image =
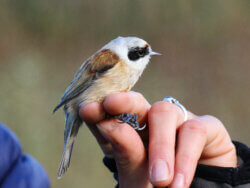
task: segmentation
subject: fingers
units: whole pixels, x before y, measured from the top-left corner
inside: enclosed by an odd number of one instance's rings
[[[112,118],[108,120],[104,120],[98,123],[98,128],[100,132],[112,145],[117,167],[119,174],[119,183],[121,187],[148,187],[149,182],[147,173],[147,159],[146,152],[144,146],[140,137],[132,127],[128,126],[124,126],[125,124],[116,123],[118,122]]]
[[[182,126],[180,126],[178,134],[177,149],[176,153],[175,162],[174,179],[170,187],[173,188],[185,187],[189,187],[193,179],[197,164],[207,140],[207,135],[206,128],[202,121],[199,120],[199,118],[197,118],[185,122]]]
[[[206,128],[207,134],[207,142],[203,150],[199,163],[207,165],[225,167],[236,167],[237,165],[237,161],[236,150],[234,145],[231,140],[230,136],[225,128],[221,122],[216,118],[212,116],[207,115],[199,117],[199,121],[200,119]]]
[[[158,102],[153,105],[148,113],[149,133],[150,138],[149,143],[149,169],[150,179],[152,183],[156,186],[160,186],[161,187],[169,185],[172,180],[174,173],[174,166],[175,144],[176,128],[181,119],[185,116],[181,113],[183,113],[176,105],[166,102]]]
[[[150,106],[150,105],[147,101],[141,94],[136,92],[131,91],[129,92],[119,92],[111,94],[104,99],[103,105],[97,102],[89,103],[82,107],[80,107],[79,113],[80,115],[87,123],[94,124],[104,119],[105,117],[105,112],[106,112],[111,115],[116,115],[124,113],[138,114],[138,120],[141,121],[145,121],[147,117],[147,111],[149,110]]]
[[[175,160],[175,172],[174,179],[170,187],[172,188],[183,187],[189,187],[193,179],[198,162],[206,165],[226,167],[235,167],[237,164],[237,160],[234,146],[233,145],[228,134],[223,125],[219,120],[211,116],[201,116],[187,121],[180,126],[178,132],[177,144],[177,148]]]
[[[87,104],[84,106],[80,107],[79,114],[82,119],[86,122],[89,128],[93,134],[96,138],[103,151],[106,156],[108,156],[112,157],[112,147],[107,141],[99,132],[95,125],[106,117],[106,113],[113,115],[121,114],[122,113],[126,113],[137,114],[138,116],[138,120],[141,124],[142,123],[146,122],[147,118],[147,111],[149,110],[150,106],[148,102],[146,100],[141,94],[134,92],[128,92],[126,93],[123,92],[119,93],[114,93],[106,97],[103,103],[103,104],[96,102],[91,103]],[[147,133],[143,131],[144,135],[143,136]]]
[[[126,124],[122,124],[118,123],[116,119],[108,119],[104,120],[105,116],[105,112],[111,115],[117,115],[123,113],[129,113],[138,115],[138,121],[142,123],[147,121],[147,113],[150,107],[149,103],[146,100],[141,94],[134,92],[130,92],[126,93],[114,93],[106,97],[102,105],[98,103],[89,104],[81,108],[79,113],[82,118],[91,125],[88,126],[93,133],[96,137],[104,152],[111,148],[112,152],[110,152],[115,158],[117,166],[119,173],[119,184],[124,187],[149,187],[149,183],[150,184],[147,172],[148,170],[147,158],[145,148],[141,139],[139,135],[133,128]],[[112,147],[106,147],[108,142]],[[97,127],[93,125],[98,123]],[[104,139],[107,143],[103,142]]]
[[[161,187],[166,186],[170,184],[173,178],[174,174],[175,152],[175,148],[176,130],[178,126],[182,124],[184,119],[184,114],[181,108],[176,105],[167,102],[158,102],[153,105],[152,106],[148,114],[149,132],[149,168],[150,180],[155,186],[159,186]],[[188,112],[188,118],[190,119],[196,116]]]

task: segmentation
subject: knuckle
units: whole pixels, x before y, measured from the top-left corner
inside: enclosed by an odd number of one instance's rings
[[[175,105],[168,102],[161,101],[159,102],[155,102],[157,103],[153,104],[150,110],[150,113],[154,113],[165,112],[171,113],[172,112],[176,112],[177,110]]]
[[[216,124],[224,126],[223,125],[223,124],[217,117],[210,115],[205,115],[201,116],[202,119],[206,119],[212,121],[210,122],[215,122]]]
[[[206,133],[206,128],[204,124],[201,121],[193,119],[191,120],[186,121],[180,129],[185,130],[189,130],[197,132],[199,134],[206,135],[207,131]]]

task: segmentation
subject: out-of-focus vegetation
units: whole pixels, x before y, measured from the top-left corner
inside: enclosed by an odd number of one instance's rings
[[[119,36],[138,36],[149,42],[154,50],[161,52],[163,56],[153,58],[134,90],[142,93],[151,103],[162,99],[167,95],[171,95],[177,98],[190,110],[198,114],[211,114],[217,116],[223,122],[233,138],[250,145],[250,117],[250,75],[250,25],[249,0],[216,0],[170,1],[161,0],[157,1],[116,1],[112,0],[100,1],[36,1],[32,0],[20,1],[0,1],[0,121],[8,125],[17,135],[22,143],[24,151],[30,153],[39,160],[46,169],[51,179],[52,187],[114,187],[114,182],[112,176],[101,162],[103,156],[94,139],[84,125],[80,131],[73,153],[71,167],[68,172],[61,180],[57,180],[56,174],[63,147],[63,138],[64,120],[62,110],[52,116],[52,110],[58,102],[64,90],[70,82],[75,72],[84,60],[109,41]]]

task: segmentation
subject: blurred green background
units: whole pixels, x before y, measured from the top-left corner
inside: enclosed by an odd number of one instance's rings
[[[142,93],[152,104],[168,95],[172,95],[181,101],[188,109],[197,114],[211,114],[222,120],[233,139],[238,140],[250,145],[250,107],[250,52],[250,10],[250,0],[170,1],[134,1],[130,0],[124,1],[107,0],[103,1],[51,1],[19,0],[7,1],[0,1],[0,120],[11,128],[17,135],[22,143],[24,151],[30,153],[39,160],[46,169],[51,179],[52,187],[114,187],[114,182],[112,176],[103,166],[101,161],[103,156],[94,138],[84,125],[81,129],[73,153],[71,167],[68,172],[61,180],[57,180],[56,175],[63,147],[64,116],[61,110],[52,116],[52,110],[59,101],[62,93],[72,79],[74,74],[84,60],[105,44],[118,36],[137,36],[149,42],[154,50],[164,54],[159,57],[153,57],[150,64],[141,78],[133,89]]]

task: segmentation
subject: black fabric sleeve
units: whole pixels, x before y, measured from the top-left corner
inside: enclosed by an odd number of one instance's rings
[[[198,187],[198,186],[194,184],[202,184],[201,180],[205,180],[204,182],[208,184],[215,183],[222,186],[216,186],[218,187],[222,187],[227,185],[229,187],[235,187],[239,186],[241,187],[244,185],[249,188],[250,186],[250,149],[245,145],[239,142],[233,140],[234,146],[235,144],[238,160],[241,163],[235,168],[230,168],[214,166],[203,165],[199,164],[197,167],[194,180],[191,187]]]
[[[223,188],[223,187],[228,188],[234,187],[237,188],[249,188],[250,186],[250,148],[249,148],[245,145],[239,142],[235,141],[233,141],[234,144],[236,148],[238,159],[238,161],[241,161],[237,168],[231,168],[212,166],[198,164],[196,171],[195,176],[191,185],[191,188],[210,187],[214,187],[214,188],[218,187]],[[118,174],[115,161],[116,160],[105,157],[103,160],[103,162],[108,169],[114,174],[114,178],[118,181],[118,185],[115,187],[119,187],[119,183]]]

